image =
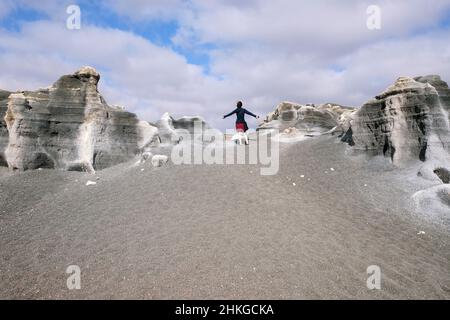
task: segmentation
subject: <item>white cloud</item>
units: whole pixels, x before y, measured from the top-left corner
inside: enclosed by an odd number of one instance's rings
[[[431,6],[424,1],[340,1],[218,1],[125,1],[111,0],[104,3],[121,15],[125,15],[139,23],[144,19],[176,20],[181,27],[174,39],[178,45],[195,50],[205,43],[212,43],[215,48],[209,51],[209,74],[200,66],[189,64],[185,57],[169,48],[155,45],[148,40],[130,32],[84,25],[80,31],[70,31],[57,19],[45,22],[26,23],[18,34],[0,30],[0,87],[12,90],[20,88],[32,89],[52,83],[62,74],[71,73],[82,65],[94,65],[102,74],[101,89],[109,103],[124,105],[146,120],[157,120],[166,110],[178,116],[198,114],[217,126],[232,125],[231,121],[221,122],[221,115],[233,108],[236,100],[243,99],[253,111],[262,115],[270,111],[283,99],[306,103],[334,102],[351,105],[359,105],[385,88],[401,75],[441,74],[445,80],[450,81],[450,33],[435,26],[448,11],[450,2],[437,0]],[[369,32],[365,24],[367,4],[380,4],[382,11],[382,30]],[[63,1],[55,8],[50,1],[43,11],[52,14],[59,11]]]
[[[424,27],[434,24],[450,7],[450,3],[445,0],[436,0],[431,6],[425,1],[420,0],[402,1],[361,1],[357,0],[339,1],[328,0],[316,1],[301,1],[283,0],[277,1],[253,0],[242,6],[240,1],[231,2],[227,1],[208,1],[194,0],[196,10],[196,14],[187,16],[186,20],[182,22],[180,33],[194,34],[197,41],[240,45],[244,43],[256,43],[285,50],[319,53],[325,50],[350,50],[356,46],[389,36],[401,36]],[[382,14],[382,29],[378,32],[369,31],[366,26],[366,8],[373,3],[380,6]],[[192,30],[186,33],[184,29]]]
[[[1,31],[0,56],[0,87],[8,90],[27,89],[31,90],[40,87],[44,87],[52,83],[63,74],[71,73],[83,65],[91,65],[98,68],[102,75],[101,88],[110,104],[122,104],[144,116],[149,120],[154,120],[168,110],[180,116],[184,114],[204,114],[204,106],[213,99],[214,92],[220,91],[217,79],[204,75],[201,67],[187,63],[184,57],[167,48],[159,47],[145,39],[131,33],[117,30],[86,26],[76,31],[66,29],[64,25],[53,22],[35,22],[25,24],[20,32],[16,33]]]

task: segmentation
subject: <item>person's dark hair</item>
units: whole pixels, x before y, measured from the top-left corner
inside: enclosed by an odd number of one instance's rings
[[[237,107],[240,108],[244,105],[243,104],[242,101],[238,101],[237,103]]]

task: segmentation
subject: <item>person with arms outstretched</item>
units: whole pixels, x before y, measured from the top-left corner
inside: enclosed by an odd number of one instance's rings
[[[236,114],[237,118],[236,119],[236,131],[240,131],[245,133],[248,129],[248,126],[245,120],[245,114],[247,114],[256,118],[260,117],[243,108],[243,104],[241,100],[237,102],[237,107],[235,110],[228,114],[223,116],[223,120],[224,119],[234,114]]]

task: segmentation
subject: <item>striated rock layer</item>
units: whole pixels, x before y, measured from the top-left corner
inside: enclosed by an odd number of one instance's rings
[[[450,105],[450,91],[447,85],[438,75],[414,78],[400,77],[395,83],[373,99],[365,104],[350,117],[348,130],[342,140],[348,142],[354,149],[377,155],[384,155],[391,158],[394,164],[401,165],[418,159],[422,161],[438,159],[445,162],[450,150],[450,133],[448,112]]]
[[[191,136],[195,139],[202,139],[205,130],[211,129],[211,127],[206,123],[202,117],[196,116],[186,116],[179,119],[174,119],[169,113],[165,113],[161,118],[156,124],[158,130],[158,134],[161,142],[165,144],[176,144],[182,141],[183,137],[187,135]],[[195,135],[199,135],[198,137]]]
[[[8,98],[10,94],[10,92],[2,90],[0,90],[0,166],[7,166],[5,151],[8,145],[9,136],[6,123],[4,119],[7,109]]]
[[[54,85],[47,89],[10,93],[7,102],[7,110],[4,119],[7,126],[9,140],[4,155],[10,168],[22,170],[41,168],[56,168],[70,170],[81,170],[90,171],[107,167],[128,160],[136,155],[149,144],[157,133],[157,128],[145,122],[138,120],[135,114],[108,106],[96,87],[101,76],[92,67],[84,67],[72,75],[62,76]],[[4,139],[2,134],[0,138],[0,154]],[[0,100],[0,113],[4,104]]]
[[[297,132],[304,133],[319,134],[327,132],[332,129],[338,127],[340,123],[340,118],[355,110],[353,108],[345,107],[338,105],[329,103],[318,106],[310,105],[303,105],[290,102],[282,102],[277,106],[275,110],[267,115],[264,123],[260,125],[259,130],[264,129],[277,129],[281,131],[291,128],[295,128]]]

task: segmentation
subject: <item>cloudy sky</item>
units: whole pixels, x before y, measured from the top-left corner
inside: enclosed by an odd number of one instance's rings
[[[249,109],[262,116],[273,109],[279,101],[287,100],[302,103],[317,103],[334,102],[348,105],[359,106],[392,83],[397,77],[431,74],[440,74],[445,80],[450,81],[450,0],[349,0],[345,1],[259,0],[106,0],[102,1],[74,0],[0,0],[0,88],[9,90],[34,89],[52,84],[60,75],[72,73],[84,64],[95,67],[102,75],[100,89],[110,105],[122,105],[146,120],[157,121],[166,110],[176,117],[187,115],[200,115],[219,128],[233,127],[232,120],[221,120],[222,115],[233,108],[240,98]],[[77,4],[81,9],[81,28],[73,31],[67,28],[67,6]],[[381,29],[371,30],[367,27],[369,5],[377,5],[381,11]]]

